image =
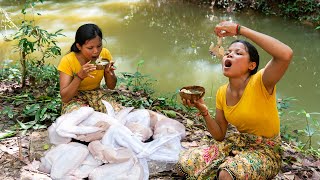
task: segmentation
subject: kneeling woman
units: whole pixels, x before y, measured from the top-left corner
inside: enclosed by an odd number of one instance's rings
[[[212,145],[206,148],[192,148],[185,151],[181,152],[178,164],[179,173],[186,176],[191,179],[221,179],[225,180],[232,179],[271,179],[276,176],[280,169],[282,161],[281,156],[280,123],[276,103],[276,84],[284,75],[291,61],[293,52],[290,47],[271,37],[235,23],[226,21],[218,24],[215,28],[215,33],[220,37],[241,35],[251,40],[273,57],[265,67],[258,71],[259,60],[259,56],[256,48],[247,41],[239,40],[232,42],[222,60],[222,70],[224,75],[229,78],[229,83],[222,86],[218,89],[216,96],[216,113],[215,118],[211,117],[205,104],[203,99],[193,102],[188,100],[182,99],[185,105],[196,107],[200,112],[205,120],[207,128],[216,142]],[[227,128],[230,123],[237,128],[238,132],[227,133]]]
[[[96,24],[84,24],[78,28],[75,37],[75,41],[71,47],[70,52],[63,57],[62,58],[58,67],[59,72],[60,70],[60,94],[63,102],[62,113],[63,114],[70,112],[83,106],[89,106],[95,109],[96,111],[105,112],[106,109],[102,103],[101,99],[111,102],[112,100],[111,93],[106,90],[100,89],[100,83],[104,76],[106,86],[110,89],[114,89],[116,85],[117,79],[114,72],[115,68],[114,68],[110,51],[102,47],[102,39],[103,39],[101,30]],[[96,60],[101,58],[106,59],[111,63],[103,66],[94,65]]]

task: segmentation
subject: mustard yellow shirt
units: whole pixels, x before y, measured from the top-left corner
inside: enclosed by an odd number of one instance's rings
[[[228,106],[226,103],[226,92],[228,84],[221,86],[218,90],[216,96],[216,108],[223,110],[226,120],[237,128],[239,132],[252,134],[269,138],[279,135],[280,129],[280,121],[276,104],[276,88],[271,95],[267,91],[262,81],[262,71],[260,70],[254,75],[252,75],[245,89],[241,98],[237,104],[233,106]]]
[[[71,52],[62,57],[58,66],[58,70],[70,76],[72,76],[81,70],[81,65],[76,57],[75,52]],[[92,90],[100,88],[100,84],[102,79],[104,75],[104,71],[103,69],[101,70],[96,70],[90,73],[90,74],[94,76],[94,78],[88,77],[81,81],[80,86],[79,84],[78,90]],[[110,51],[105,48],[103,48],[100,54],[101,57],[107,59],[111,62],[112,58]]]

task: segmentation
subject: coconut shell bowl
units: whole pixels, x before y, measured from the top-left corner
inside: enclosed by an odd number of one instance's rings
[[[182,98],[186,100],[190,100],[192,102],[196,101],[203,97],[205,93],[205,88],[200,86],[185,86],[180,89],[179,93],[181,97]]]

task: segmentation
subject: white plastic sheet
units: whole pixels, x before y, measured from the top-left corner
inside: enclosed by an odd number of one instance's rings
[[[178,161],[178,156],[182,148],[180,141],[185,135],[185,128],[180,122],[153,111],[147,110],[134,110],[130,107],[123,109],[116,113],[108,102],[104,101],[108,114],[93,111],[91,107],[83,107],[68,114],[60,116],[54,124],[49,129],[50,141],[54,144],[58,145],[50,150],[41,160],[41,165],[40,170],[51,174],[53,179],[70,178],[84,178],[88,177],[93,180],[100,179],[142,179],[147,180],[149,176],[148,160],[174,163]],[[76,139],[95,132],[102,133],[101,128],[94,126],[102,122],[109,125],[101,139],[94,139],[95,141],[90,142],[88,146],[74,142],[70,142],[71,138]],[[138,131],[127,125],[132,125],[133,122],[142,128],[149,129],[152,134],[143,137],[142,131]],[[149,142],[142,142],[148,138],[153,135],[153,140]]]

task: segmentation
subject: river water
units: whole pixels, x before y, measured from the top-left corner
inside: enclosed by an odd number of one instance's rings
[[[219,10],[187,4],[180,1],[172,1],[160,0],[156,1],[120,0],[93,0],[89,1],[79,0],[53,0],[37,5],[33,12],[40,12],[41,16],[35,16],[36,24],[51,32],[63,29],[62,33],[66,36],[57,38],[63,54],[67,53],[73,41],[76,28],[85,23],[95,23],[101,27],[106,41],[105,45],[111,52],[116,62],[117,72],[135,72],[139,61],[144,59],[144,63],[140,70],[143,74],[147,74],[157,80],[154,86],[158,95],[174,94],[180,88],[187,85],[200,85],[206,87],[206,101],[214,108],[215,94],[218,87],[228,81],[221,73],[221,66],[216,58],[211,57],[207,51],[212,41],[216,43],[216,38],[213,33],[214,25],[223,20],[232,20],[256,30],[272,36],[289,45],[294,51],[294,58],[285,76],[278,84],[277,94],[279,98],[293,97],[298,100],[291,103],[291,110],[297,110],[304,109],[308,112],[320,112],[320,33],[312,28],[281,17],[267,16],[254,12],[229,13]],[[21,22],[21,8],[16,5],[18,1],[0,1],[1,8],[5,9],[16,24]],[[0,39],[0,61],[18,59],[18,54],[12,50],[14,42],[8,42]],[[282,116],[282,123],[288,125],[290,129],[304,128],[306,124],[302,116],[288,115]],[[258,48],[261,58],[261,69],[271,57]],[[223,45],[225,47],[236,38],[224,38]],[[2,36],[7,35],[13,32],[0,27]],[[47,62],[57,65],[61,57],[58,57]],[[241,36],[237,38],[244,39]]]

